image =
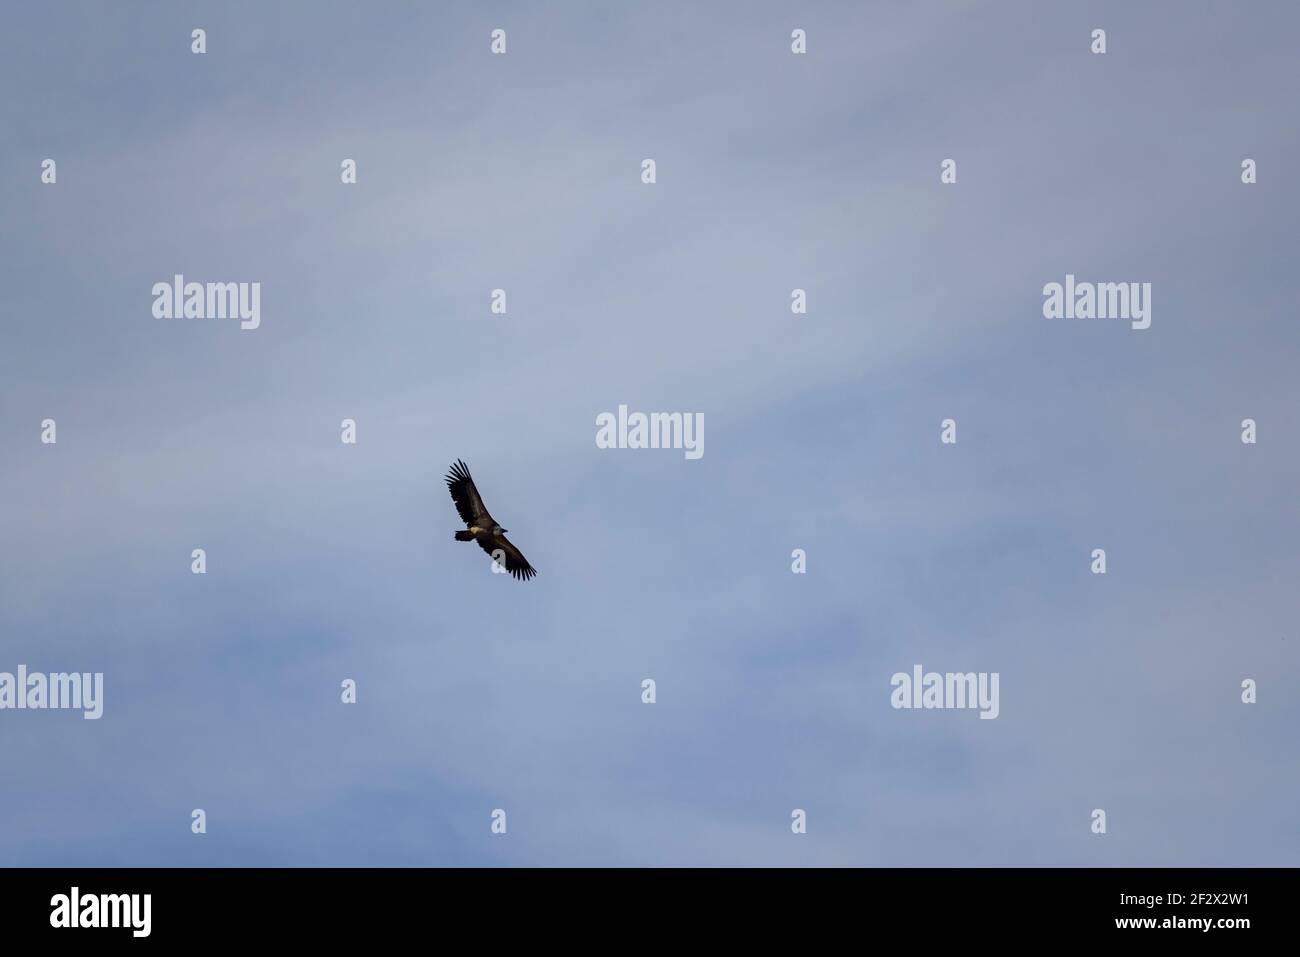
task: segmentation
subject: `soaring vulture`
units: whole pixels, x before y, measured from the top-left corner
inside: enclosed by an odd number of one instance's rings
[[[447,486],[460,516],[467,526],[466,530],[456,531],[454,536],[456,541],[474,541],[516,579],[527,580],[538,574],[520,551],[505,536],[506,531],[491,516],[484,505],[467,467],[462,461],[458,460],[451,467],[446,479]]]

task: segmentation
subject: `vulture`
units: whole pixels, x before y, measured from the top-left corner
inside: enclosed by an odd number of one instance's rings
[[[507,530],[501,527],[487,511],[467,467],[463,461],[457,460],[451,467],[446,479],[448,490],[459,514],[468,528],[454,532],[456,541],[474,541],[514,578],[522,580],[532,579],[538,572],[505,536]]]

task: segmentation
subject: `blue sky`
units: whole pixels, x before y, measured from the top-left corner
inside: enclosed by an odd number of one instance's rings
[[[502,864],[1251,865],[1300,863],[1296,597],[1300,470],[1295,302],[1296,8],[1287,4],[952,4],[141,4],[6,8],[0,33],[0,184],[5,298],[0,344],[0,670],[103,671],[105,714],[0,711],[0,864]],[[458,522],[440,477],[458,457],[541,575],[527,584],[492,575],[482,552],[451,540]],[[262,327],[152,319],[150,287],[178,272],[198,281],[261,281]],[[1152,326],[1043,319],[1042,286],[1065,277],[1153,283]],[[889,677],[913,666],[1000,673],[1000,715],[891,709]],[[618,408],[705,413],[705,455],[596,448],[594,416]],[[794,287],[808,289],[809,315],[789,314]],[[508,31],[508,55],[488,53],[494,27]],[[508,316],[487,313],[496,287],[509,294]],[[192,548],[207,549],[208,574],[190,575]],[[940,445],[939,422],[958,421],[958,444]],[[342,159],[357,159],[358,184],[339,184]],[[790,574],[791,549],[807,549],[808,574]],[[508,834],[489,833],[492,808],[508,811]],[[793,28],[808,31],[808,55],[789,53]],[[358,421],[357,445],[339,443],[342,418]],[[1238,439],[1244,417],[1260,423],[1256,446]],[[58,184],[39,183],[43,158],[57,159]],[[342,679],[358,681],[358,704],[339,703]],[[1258,161],[1259,183],[1240,183],[1242,158]],[[808,834],[790,833],[791,809],[808,811]],[[1107,29],[1108,53],[1088,52],[1093,28]],[[1109,555],[1105,577],[1088,572],[1094,547]],[[958,160],[958,184],[938,183],[946,157]],[[58,421],[57,445],[39,443],[44,418]],[[208,833],[190,834],[191,809],[207,811]],[[193,28],[207,30],[208,53],[189,53]],[[1259,703],[1240,703],[1245,677],[1259,682]],[[657,160],[658,183],[639,182],[643,158]],[[1101,807],[1109,833],[1091,834],[1089,812]],[[644,677],[657,681],[657,704],[640,703]]]

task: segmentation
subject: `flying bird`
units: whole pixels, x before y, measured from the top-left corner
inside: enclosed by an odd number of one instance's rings
[[[456,531],[454,536],[457,541],[474,541],[516,579],[527,580],[538,574],[520,551],[505,536],[506,531],[491,516],[485,507],[467,467],[462,461],[458,460],[451,467],[446,479],[448,490],[460,516],[467,526],[466,530]]]

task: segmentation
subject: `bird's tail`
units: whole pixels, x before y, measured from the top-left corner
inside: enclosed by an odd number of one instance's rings
[[[473,534],[467,530],[460,530],[455,532],[455,540],[460,541],[472,541],[474,538]]]

